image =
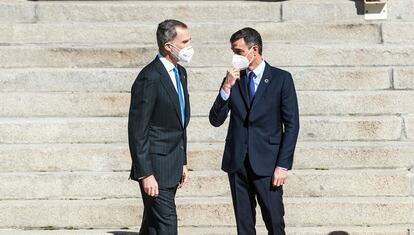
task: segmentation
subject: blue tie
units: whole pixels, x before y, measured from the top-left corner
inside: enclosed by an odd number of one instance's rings
[[[185,118],[185,103],[181,87],[180,77],[178,71],[177,67],[174,67],[173,70],[175,74],[177,89],[177,91],[179,99],[180,107],[181,111],[182,125],[184,128]]]
[[[250,100],[252,100],[255,94],[255,85],[254,80],[256,77],[255,73],[254,72],[250,72],[248,76],[249,80],[249,88]]]

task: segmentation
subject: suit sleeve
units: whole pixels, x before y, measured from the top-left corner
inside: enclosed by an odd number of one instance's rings
[[[187,126],[184,131],[184,165],[187,165]],[[188,116],[186,116],[187,120],[187,124],[188,123],[190,122],[191,112],[191,108],[189,94],[188,94],[187,95],[186,106],[188,110]],[[187,85],[186,89],[187,93],[188,93],[188,79],[187,73],[185,69],[186,68],[183,68],[184,74],[185,72],[185,77],[187,78],[186,87]]]
[[[292,77],[289,73],[283,83],[281,95],[281,111],[282,121],[284,126],[284,130],[283,134],[276,167],[282,167],[287,169],[291,169],[293,164],[293,158],[299,131],[299,116],[298,103],[295,89]]]
[[[209,113],[209,120],[211,124],[215,127],[218,127],[222,125],[225,121],[228,115],[228,113],[230,109],[230,97],[226,100],[224,100],[219,92],[218,96],[217,96]],[[225,79],[224,77],[221,87],[220,85],[220,90],[224,83]]]
[[[183,165],[185,165],[186,167],[187,163],[187,131],[185,128],[184,133],[184,160]]]
[[[149,139],[148,135],[151,116],[156,102],[156,96],[157,92],[156,87],[156,83],[154,79],[149,79],[144,75],[139,75],[132,88],[131,93],[131,101],[129,114],[128,129],[129,144],[133,163],[133,166],[136,170],[136,177],[140,178],[144,176],[148,176],[153,174],[151,159],[149,153]]]

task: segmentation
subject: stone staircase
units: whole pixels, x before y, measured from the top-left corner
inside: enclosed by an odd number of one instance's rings
[[[411,0],[390,0],[388,21],[364,21],[358,2],[342,0],[296,0],[277,2],[243,1],[43,1],[1,0],[0,8],[0,234],[100,234],[136,235],[143,212],[137,184],[128,180],[130,161],[127,139],[127,119],[131,85],[140,69],[156,56],[155,30],[158,23],[166,18],[180,19],[189,25],[196,53],[192,62],[187,66],[192,107],[192,117],[189,129],[189,166],[192,170],[190,184],[177,195],[180,231],[184,235],[236,235],[227,176],[219,170],[226,127],[214,128],[209,125],[207,115],[232,56],[228,41],[231,34],[242,27],[249,26],[256,28],[264,38],[264,58],[273,65],[284,68],[293,73],[299,97],[301,116],[301,129],[294,167],[285,190],[286,219],[288,235],[326,235],[331,232],[341,230],[353,235],[408,235],[414,226],[414,94],[414,4]],[[258,215],[258,234],[265,234],[265,229]]]

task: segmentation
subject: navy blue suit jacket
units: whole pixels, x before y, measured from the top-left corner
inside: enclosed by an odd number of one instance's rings
[[[230,111],[230,119],[223,157],[222,164],[222,169],[229,173],[236,172],[242,165],[247,154],[253,170],[258,176],[271,176],[277,166],[292,169],[293,157],[299,130],[299,113],[296,93],[291,74],[286,71],[273,67],[266,63],[264,73],[256,92],[254,99],[250,102],[248,91],[248,80],[245,71],[241,71],[240,80],[236,82],[232,89],[228,100],[224,101],[219,93],[210,111],[209,116],[210,123],[216,127],[223,125]]]

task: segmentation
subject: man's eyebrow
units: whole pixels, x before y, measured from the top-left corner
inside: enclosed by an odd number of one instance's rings
[[[192,40],[191,39],[191,38],[188,39],[181,42],[186,43]]]

